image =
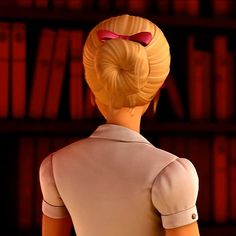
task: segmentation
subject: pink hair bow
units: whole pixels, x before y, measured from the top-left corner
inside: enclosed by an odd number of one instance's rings
[[[120,38],[122,39],[126,39],[132,41],[137,42],[143,45],[143,46],[147,46],[151,41],[152,40],[152,36],[150,32],[140,32],[133,35],[127,36],[129,35],[120,35],[108,30],[98,30],[97,34],[99,39],[101,42],[105,42],[107,40]]]

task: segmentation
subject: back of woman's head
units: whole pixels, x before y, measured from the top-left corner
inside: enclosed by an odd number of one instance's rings
[[[110,18],[100,23],[91,30],[85,43],[83,54],[83,60],[85,71],[85,78],[89,86],[97,99],[104,104],[116,109],[123,107],[132,107],[144,105],[151,101],[164,82],[169,72],[170,64],[170,55],[168,42],[160,29],[150,21],[141,17],[126,15],[119,16]],[[136,39],[133,40],[131,36],[141,32],[147,32],[151,37],[149,41],[144,45]],[[101,36],[101,32],[105,35],[107,31],[108,36]]]

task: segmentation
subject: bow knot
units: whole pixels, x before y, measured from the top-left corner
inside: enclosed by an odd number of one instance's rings
[[[119,39],[124,39],[140,43],[141,45],[146,46],[151,42],[152,38],[152,36],[150,32],[141,32],[128,36],[130,35],[120,35],[111,31],[107,30],[98,30],[97,34],[99,39],[101,42],[105,42],[107,40],[121,38]]]

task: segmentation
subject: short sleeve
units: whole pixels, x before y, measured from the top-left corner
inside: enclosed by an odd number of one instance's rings
[[[152,201],[154,205],[161,215],[163,227],[167,229],[175,228],[189,224],[194,222],[198,220],[198,215],[196,207],[196,204],[199,186],[199,182],[197,173],[195,168],[192,163],[188,160],[183,158],[178,158],[163,169],[160,173],[156,178],[153,184],[152,191]]]
[[[43,197],[42,210],[45,215],[52,218],[63,218],[68,216],[69,214],[61,198],[56,186],[53,173],[53,168],[52,161],[53,155],[49,155],[51,156],[46,157],[41,164],[39,172],[39,176],[42,193]]]

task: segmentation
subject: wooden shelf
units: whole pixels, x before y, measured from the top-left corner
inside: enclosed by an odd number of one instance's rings
[[[8,121],[2,120],[0,123],[0,135],[23,135],[21,134],[29,135],[70,135],[85,135],[89,134],[99,125],[105,122],[101,120],[97,120],[69,121],[37,121],[31,120],[27,121],[23,120],[18,120]],[[143,121],[141,125],[141,133],[144,134],[154,135],[165,134],[177,135],[181,134],[188,135],[202,135],[223,134],[231,135],[236,134],[236,124],[232,123],[212,123],[180,122],[165,123],[156,121]]]
[[[73,11],[65,9],[46,9],[34,8],[4,7],[0,7],[0,20],[13,21],[19,20],[22,21],[45,21],[55,23],[53,22],[58,22],[78,24],[84,27],[94,25],[102,20],[114,15],[123,14],[122,12],[110,11],[112,12],[90,11]],[[159,25],[175,28],[187,28],[190,30],[202,29],[203,30],[236,30],[236,18],[210,17],[209,18],[186,16],[165,16],[147,15],[140,15],[146,17]]]

